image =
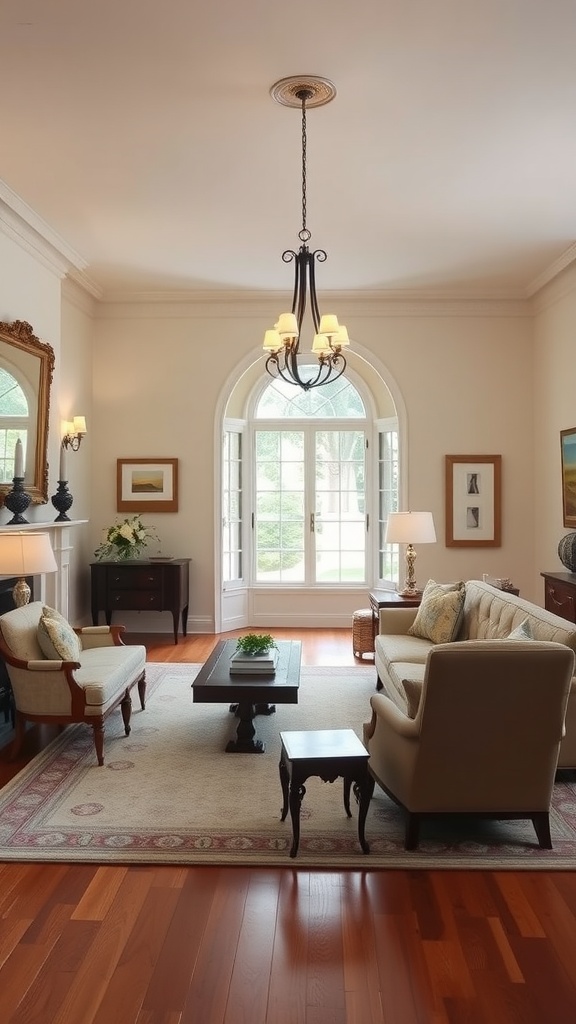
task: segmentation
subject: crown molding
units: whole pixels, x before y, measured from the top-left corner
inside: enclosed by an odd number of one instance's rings
[[[576,260],[576,242],[573,242],[556,260],[528,285],[526,292],[526,298],[532,298],[571,264]]]
[[[95,300],[82,285],[77,282],[69,275],[62,282],[61,293],[63,299],[92,318],[94,318],[96,306]]]
[[[146,315],[150,318],[221,317],[269,318],[276,315],[287,302],[287,292],[258,292],[213,290],[207,291],[182,290],[178,291],[123,292],[105,293],[95,310],[98,319],[123,318]],[[413,291],[372,291],[322,292],[322,306],[337,308],[341,319],[348,315],[356,317],[415,317],[467,316],[484,317],[524,317],[530,315],[530,307],[526,298],[518,295],[487,296]]]
[[[74,250],[7,185],[0,178],[0,228],[6,235],[14,240],[27,252],[60,278],[64,277],[73,267],[83,272],[88,263]]]

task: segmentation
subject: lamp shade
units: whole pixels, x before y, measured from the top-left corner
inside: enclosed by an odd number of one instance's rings
[[[437,541],[432,513],[427,511],[389,513],[386,531],[385,542],[390,543],[410,544],[433,543]]]
[[[0,532],[0,575],[21,577],[54,572],[58,570],[48,533],[38,532],[18,531],[9,533]]]

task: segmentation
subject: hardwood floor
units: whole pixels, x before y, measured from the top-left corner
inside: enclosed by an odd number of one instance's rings
[[[313,871],[296,869],[203,868],[4,864],[0,866],[0,1024],[530,1024],[572,1024],[576,1019],[576,874],[568,872],[398,871]],[[273,630],[277,638],[302,638],[305,664],[353,665],[350,630]],[[150,661],[203,661],[218,637],[190,637],[176,645],[159,635],[125,639],[146,644]],[[0,750],[2,785],[50,738],[50,730],[30,730],[22,758],[12,766]]]

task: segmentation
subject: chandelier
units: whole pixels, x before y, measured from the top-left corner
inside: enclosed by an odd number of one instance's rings
[[[301,107],[302,131],[302,227],[298,234],[301,244],[298,252],[288,249],[283,252],[282,259],[285,263],[294,262],[294,286],[291,312],[281,313],[273,329],[266,331],[263,346],[267,356],[265,366],[270,375],[300,387],[306,391],[335,380],[343,374],[347,363],[342,350],[349,345],[348,331],[333,314],[320,314],[315,285],[315,261],[324,262],[327,258],[326,251],[319,249],[311,251],[308,244],[312,235],[307,226],[307,180],[306,171],[307,139],[306,108],[329,103],[337,93],[334,85],[326,79],[315,76],[294,76],[278,80],[270,90],[272,97],[284,106]],[[301,378],[298,360],[302,324],[309,300],[314,332],[312,352],[318,361],[318,369],[314,376]]]

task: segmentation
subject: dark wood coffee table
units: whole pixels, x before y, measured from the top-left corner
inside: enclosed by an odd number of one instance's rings
[[[192,684],[194,703],[230,703],[239,720],[237,729],[236,740],[231,740],[226,747],[226,752],[253,753],[262,753],[266,750],[263,742],[256,738],[255,718],[257,714],[274,714],[276,704],[297,704],[300,678],[301,641],[278,641],[278,661],[274,675],[250,674],[230,674],[230,660],[236,648],[236,639],[219,642]]]
[[[343,794],[345,811],[350,818],[350,789],[352,788],[359,805],[358,832],[360,846],[365,854],[369,854],[369,845],[365,838],[365,821],[374,789],[374,780],[368,770],[369,754],[361,741],[352,729],[280,732],[281,750],[279,770],[283,796],[281,820],[285,820],[289,808],[292,822],[293,840],[290,857],[295,857],[299,846],[300,828],[300,806],[306,791],[304,783],[309,776],[319,776],[323,781],[332,782],[339,777],[343,778]]]

